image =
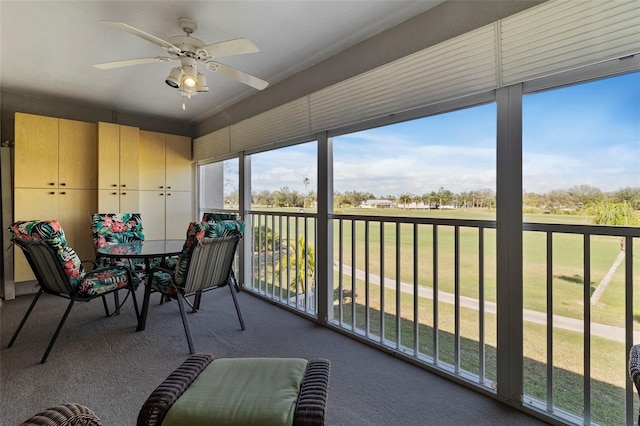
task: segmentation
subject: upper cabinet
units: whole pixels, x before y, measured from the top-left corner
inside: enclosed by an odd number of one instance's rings
[[[191,139],[188,137],[148,131],[140,131],[140,190],[158,190],[191,191],[192,187],[191,172]]]
[[[20,113],[16,113],[15,120],[16,141],[27,141],[15,150],[15,186],[22,188],[52,188],[91,189],[96,187],[97,181],[96,165],[97,157],[97,144],[96,125],[91,123]]]
[[[143,218],[145,238],[150,239],[179,239],[184,238],[188,223],[192,220],[192,179],[191,138],[148,131],[140,131],[140,209]]]
[[[110,123],[99,122],[98,127],[98,209],[103,213],[111,213],[124,212],[133,213],[139,211],[139,136],[140,132],[138,128]]]

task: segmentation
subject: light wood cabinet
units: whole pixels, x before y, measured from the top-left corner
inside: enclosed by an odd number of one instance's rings
[[[98,127],[98,210],[102,213],[139,213],[138,191],[139,187],[139,129],[135,127],[99,122]]]
[[[69,244],[77,252],[81,259],[90,259],[95,256],[90,235],[90,215],[97,210],[97,128],[96,124],[20,113],[16,113],[15,120],[16,139],[15,144],[14,201],[14,220],[59,220]],[[21,250],[14,250],[14,278],[16,282],[26,281],[35,279]]]
[[[140,130],[140,211],[142,215],[145,239],[184,239],[189,222],[193,219],[192,198],[192,178],[191,139],[187,137]]]

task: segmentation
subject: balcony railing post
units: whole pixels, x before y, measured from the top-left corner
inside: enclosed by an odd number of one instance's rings
[[[333,188],[332,181],[333,173],[332,169],[333,161],[332,141],[325,132],[317,136],[318,158],[317,211],[317,231],[316,276],[317,318],[322,323],[326,323],[333,318],[332,302],[333,276],[333,226],[331,218],[333,211]]]
[[[496,90],[496,95],[498,120],[497,125],[497,172],[496,193],[497,205],[496,218],[497,252],[497,392],[499,399],[511,405],[520,406],[522,402],[523,384],[523,300],[522,192],[522,84],[518,84]]]

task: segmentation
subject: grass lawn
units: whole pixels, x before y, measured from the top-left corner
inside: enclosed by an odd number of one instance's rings
[[[437,226],[437,243],[434,248],[434,226],[420,225],[387,223],[381,231],[380,222],[370,222],[366,232],[365,221],[343,221],[343,226],[334,220],[334,262],[341,258],[344,266],[379,275],[383,267],[385,277],[429,289],[434,287],[434,249],[437,250],[437,286],[440,291],[454,293],[455,267],[454,227]],[[435,357],[437,349],[438,361],[453,365],[457,363],[454,342],[455,327],[453,305],[440,301],[437,310],[437,348],[434,348],[434,308],[432,299],[418,298],[418,317],[414,319],[414,300],[412,295],[402,294],[399,301],[393,288],[380,292],[380,281],[372,277],[367,291],[364,281],[334,272],[334,288],[341,282],[344,289],[355,290],[355,306],[349,302],[335,308],[335,319],[385,345],[398,346],[420,357]],[[579,235],[553,234],[552,285],[547,287],[547,250],[545,233],[528,231],[523,234],[523,301],[525,309],[546,313],[549,290],[555,315],[582,320],[584,314],[583,263],[583,237]],[[593,336],[591,340],[591,415],[594,422],[614,425],[624,423],[624,390],[628,380],[625,344]],[[554,328],[552,356],[553,369],[552,384],[554,405],[583,416],[584,356],[583,334]],[[496,234],[494,229],[485,229],[481,260],[478,229],[459,228],[459,279],[461,295],[479,298],[479,267],[482,260],[485,301],[496,301]],[[477,310],[461,308],[459,328],[461,337],[458,364],[461,369],[477,375],[483,369],[487,386],[496,379],[496,321],[494,314],[485,313],[483,361],[479,345],[479,314]],[[525,394],[546,402],[547,396],[547,360],[548,354],[546,327],[525,322],[523,355]],[[598,304],[590,308],[591,321],[623,328],[625,323],[624,261]],[[495,220],[494,212],[475,210],[424,211],[389,209],[351,209],[335,213],[363,215]],[[607,272],[620,250],[618,237],[591,237],[590,295]],[[588,218],[577,216],[525,215],[524,222],[589,224]],[[313,217],[288,221],[289,239],[300,237],[305,219],[308,226],[315,226]],[[266,224],[286,239],[287,221]],[[634,272],[634,294],[640,296],[640,273]],[[633,271],[640,271],[640,256],[633,256]],[[640,330],[640,314],[634,314],[634,330]],[[310,232],[306,237],[307,244],[314,244]],[[367,244],[369,249],[367,265],[365,254]]]

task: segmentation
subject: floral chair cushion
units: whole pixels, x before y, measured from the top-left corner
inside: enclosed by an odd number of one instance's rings
[[[19,221],[8,227],[14,239],[29,240],[39,240],[43,241],[53,248],[72,289],[81,295],[93,296],[106,293],[116,288],[126,287],[128,283],[128,275],[121,270],[105,268],[94,269],[88,273],[83,266],[82,262],[74,250],[68,246],[63,230],[57,220],[42,221],[32,220],[34,221]]]
[[[110,244],[144,240],[144,236],[141,217],[141,213],[122,213],[120,214],[93,214],[91,221],[92,235],[94,243],[96,249]]]
[[[234,220],[222,220],[224,221],[200,223],[196,222],[191,222],[188,228],[184,245],[182,251],[178,257],[178,262],[172,274],[166,273],[155,273],[153,277],[152,284],[153,289],[170,295],[175,293],[177,288],[182,288],[186,280],[192,253],[196,245],[204,238],[211,238],[222,237],[232,235],[243,235],[245,226],[244,221]]]

